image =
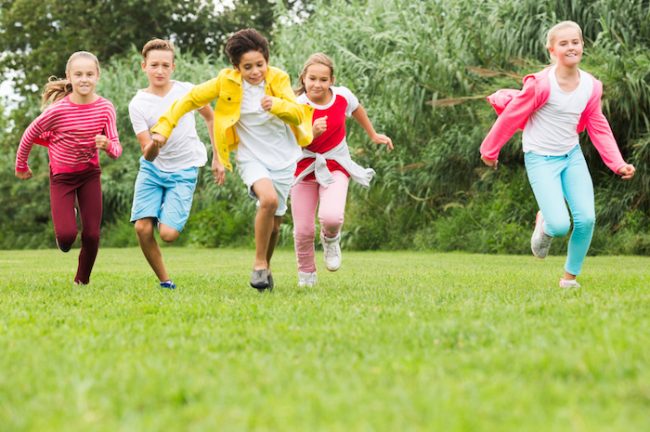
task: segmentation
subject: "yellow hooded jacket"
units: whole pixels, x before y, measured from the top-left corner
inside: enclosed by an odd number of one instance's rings
[[[237,69],[228,68],[220,71],[217,77],[196,86],[184,96],[174,102],[151,130],[152,133],[157,133],[168,138],[181,117],[191,111],[202,107],[217,99],[214,111],[214,133],[215,151],[221,163],[228,169],[232,171],[232,165],[229,160],[230,152],[236,150],[239,142],[235,126],[240,117],[241,104],[243,95],[243,90],[241,73]],[[287,73],[274,67],[269,67],[265,79],[265,93],[274,98],[270,113],[278,117],[290,126],[300,146],[305,147],[309,145],[313,139],[312,128],[313,108],[297,103]]]

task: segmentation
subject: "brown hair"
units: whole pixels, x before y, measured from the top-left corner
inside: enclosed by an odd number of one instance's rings
[[[60,79],[54,76],[51,76],[45,86],[45,88],[42,94],[42,108],[44,108],[51,104],[60,100],[69,94],[73,91],[72,86],[68,79]],[[95,55],[86,51],[79,51],[72,54],[67,61],[65,70],[67,75],[69,72],[71,64],[74,60],[80,57],[89,58],[95,62],[98,74],[100,71],[99,61]]]
[[[158,39],[160,38],[154,38],[146,43],[143,47],[141,54],[144,60],[146,61],[148,53],[153,50],[170,51],[173,55],[173,60],[174,58],[175,50],[172,42],[168,40]]]
[[[267,39],[255,29],[249,28],[238,31],[231,36],[227,40],[224,50],[233,66],[238,66],[243,55],[251,51],[257,51],[261,53],[266,61],[267,63],[269,60],[269,44]]]
[[[299,87],[295,91],[298,96],[305,93],[304,79],[306,75],[308,68],[313,65],[318,64],[326,66],[330,69],[330,75],[333,80],[334,76],[334,63],[330,57],[323,53],[314,53],[307,59],[299,76]]]

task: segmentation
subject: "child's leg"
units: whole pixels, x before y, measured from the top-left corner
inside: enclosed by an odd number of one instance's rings
[[[77,226],[75,212],[76,183],[72,177],[68,174],[50,175],[50,197],[52,217],[57,245],[62,252],[68,252],[76,239],[77,235]]]
[[[261,178],[254,183],[251,188],[260,203],[255,218],[255,235],[256,249],[254,265],[254,270],[264,269],[268,269],[269,265],[267,255],[269,244],[274,226],[274,220],[276,211],[278,207],[278,197],[272,182],[270,178]]]
[[[577,151],[572,151],[569,155],[567,167],[562,175],[562,180],[565,196],[573,218],[573,231],[569,240],[567,258],[565,266],[565,270],[569,275],[576,276],[581,272],[582,266],[590,245],[595,225],[595,207],[592,180],[582,152],[578,147]]]
[[[267,256],[266,254],[268,264],[270,269],[271,260],[276,245],[279,239],[280,227],[282,222],[283,216],[274,216],[273,222],[273,226],[267,249]]]
[[[344,220],[344,216],[349,179],[345,174],[339,171],[335,171],[331,173],[335,181],[326,188],[319,187],[320,203],[318,213],[321,228],[321,232],[328,238],[336,238],[340,232]]]
[[[142,252],[153,271],[161,282],[169,280],[169,276],[166,270],[160,248],[154,236],[155,225],[160,215],[160,209],[163,201],[164,187],[159,171],[152,163],[141,158],[139,171],[136,180],[131,217]]]
[[[154,235],[154,224],[155,220],[152,218],[144,218],[136,221],[135,224],[135,228],[139,244],[146,259],[152,269],[160,281],[163,282],[169,280],[169,276],[166,270],[160,247],[156,241]]]
[[[294,226],[294,244],[298,266],[298,271],[306,273],[311,273],[316,272],[314,243],[315,229],[315,218],[316,208],[318,204],[318,194],[319,184],[314,181],[302,181],[291,188],[291,207]]]
[[[198,176],[198,168],[187,169],[168,174],[166,181],[166,188],[159,220],[159,233],[162,240],[170,243],[174,241],[178,238],[188,219],[190,213]]]
[[[541,156],[529,152],[525,154],[525,163],[527,174],[537,202],[545,221],[543,228],[546,234],[553,237],[558,237],[566,235],[570,228],[570,219],[564,198],[561,175],[566,165],[566,158],[563,156]]]
[[[101,219],[102,217],[102,197],[100,175],[100,171],[97,170],[87,174],[83,182],[77,190],[77,196],[82,224],[82,242],[77,273],[75,277],[75,282],[87,284],[97,255],[99,244]]]

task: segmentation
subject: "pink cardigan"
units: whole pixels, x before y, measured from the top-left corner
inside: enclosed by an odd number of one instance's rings
[[[530,116],[547,102],[550,95],[550,82],[548,76],[550,67],[539,72],[524,77],[522,90],[503,89],[487,97],[497,113],[498,117],[488,134],[483,141],[480,148],[481,155],[487,159],[497,160],[500,150],[515,133],[519,129],[523,130]],[[592,142],[598,151],[604,163],[616,174],[626,163],[622,157],[610,127],[601,110],[602,83],[592,76],[594,84],[592,94],[580,118],[577,128],[578,134],[586,129]]]

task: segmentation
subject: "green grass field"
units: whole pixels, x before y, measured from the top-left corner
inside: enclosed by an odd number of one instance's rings
[[[247,285],[253,250],[167,248],[164,253],[179,290],[165,291],[155,288],[155,280],[138,249],[101,249],[90,286],[72,286],[78,250],[65,254],[55,251],[0,251],[0,431],[91,430],[95,431],[308,430],[359,431],[464,430],[505,431],[514,430],[641,431],[650,427],[650,257],[591,257],[586,261],[581,290],[566,291],[557,287],[564,258],[553,256],[542,262],[531,257],[401,252],[344,252],[344,265],[338,273],[326,273],[319,254],[319,285],[311,289],[297,288],[293,251],[279,251],[274,266],[275,292],[261,295]]]

